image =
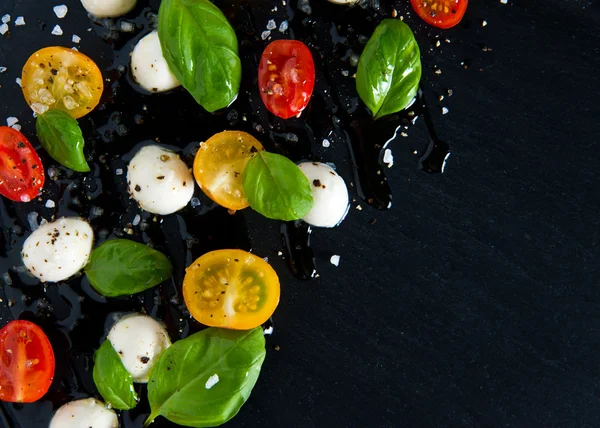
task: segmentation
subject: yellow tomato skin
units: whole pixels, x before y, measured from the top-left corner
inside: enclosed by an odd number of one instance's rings
[[[207,326],[241,330],[252,329],[266,322],[275,310],[279,302],[280,292],[280,284],[277,274],[269,264],[261,258],[245,251],[236,249],[229,249],[210,252],[200,257],[187,268],[183,284],[183,295],[187,308],[196,320]]]
[[[250,206],[244,194],[242,183],[242,174],[246,165],[256,152],[264,149],[261,143],[250,134],[240,131],[225,131],[214,135],[209,139],[201,144],[194,161],[193,170],[196,181],[205,194],[218,204],[230,210],[240,210]]]
[[[95,108],[99,103],[104,87],[101,71],[93,60],[78,51],[62,47],[46,47],[34,53],[27,61],[22,71],[21,84],[24,96],[30,107],[34,103],[38,105],[36,111],[40,108],[64,110],[76,119],[84,116]]]

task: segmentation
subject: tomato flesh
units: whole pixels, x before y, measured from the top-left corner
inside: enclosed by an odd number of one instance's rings
[[[183,293],[186,306],[194,318],[201,323],[208,326],[245,330],[255,328],[268,320],[278,305],[280,294],[280,285],[277,275],[271,266],[261,258],[245,251],[237,250],[218,250],[203,255],[187,268],[183,284]]]
[[[76,119],[81,117],[93,110],[99,102],[103,89],[103,80],[101,72],[93,60],[80,52],[62,47],[48,47],[35,52],[27,61],[22,71],[21,84],[25,99],[35,112],[39,114],[53,108],[64,110]]]
[[[55,368],[55,359],[53,350],[47,337],[40,327],[28,321],[19,320],[10,322],[0,330],[0,400],[10,402],[28,403],[36,401],[46,394],[53,380]]]
[[[315,70],[313,58],[308,48],[304,43],[294,40],[277,40],[268,45],[261,57],[258,73],[259,88],[262,101],[270,112],[279,117],[286,119],[298,115],[305,109],[309,102],[314,88],[315,76]]]
[[[213,136],[201,144],[195,157],[193,169],[194,176],[199,186],[207,196],[220,205],[231,210],[238,210],[246,208],[249,204],[244,194],[242,183],[242,174],[246,165],[256,152],[264,149],[261,143],[249,134],[241,131],[224,131]]]
[[[0,194],[14,201],[21,202],[28,202],[39,195],[44,184],[45,179],[44,170],[40,159],[36,151],[22,133],[14,129],[4,126],[0,127]]]
[[[462,19],[466,11],[468,3],[468,0],[411,0],[411,3],[414,9],[421,18],[429,24],[444,29],[450,28],[458,24]]]

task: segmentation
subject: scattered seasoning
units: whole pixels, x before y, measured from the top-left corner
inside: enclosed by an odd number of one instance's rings
[[[356,208],[358,211],[362,211],[362,206],[361,205],[357,205]]]
[[[383,162],[390,168],[393,166],[394,162],[394,160],[392,152],[390,149],[385,149],[383,158]]]
[[[282,21],[279,27],[279,30],[282,34],[283,33],[288,30],[289,26],[289,24],[287,20],[283,20],[285,21]]]
[[[1,19],[2,23],[6,24],[6,23],[10,22],[11,18],[12,17],[8,14],[4,14],[6,15],[3,15]]]
[[[2,23],[4,24],[0,25],[0,34],[3,35],[9,31],[9,28],[7,24],[6,23]]]
[[[443,107],[442,110],[442,114],[445,115],[449,112],[449,109],[445,107]]]
[[[0,66],[0,73],[4,73],[7,69],[6,67]]]
[[[56,16],[60,19],[64,18],[67,14],[68,12],[68,8],[67,6],[63,4],[64,5],[58,5],[53,7],[53,10]]]
[[[141,187],[138,185],[136,185],[134,189],[135,191],[139,192],[141,191]]]
[[[58,36],[62,35],[63,34],[63,30],[62,29],[59,25],[55,25],[55,26],[52,31],[51,34]]]
[[[150,358],[146,356],[142,356],[141,358],[140,356],[140,362],[141,360],[142,364],[147,364],[150,360]]]
[[[330,141],[327,139],[323,139],[322,144],[322,146],[326,148],[330,147]]]
[[[118,176],[122,175],[123,173],[123,169],[119,168],[115,170],[115,174]]]
[[[26,24],[23,16],[18,16],[15,21],[15,25],[18,26],[24,26]]]
[[[266,25],[267,30],[273,30],[277,28],[277,24],[276,24],[275,20],[272,19],[268,21],[267,26]]]
[[[78,35],[74,34],[72,36],[72,42],[77,44],[80,43],[81,39]]]
[[[483,26],[481,27],[484,27],[488,25],[487,21],[485,20],[483,20],[481,25]]]
[[[270,37],[271,33],[271,31],[270,30],[266,30],[261,33],[261,39],[264,40],[265,40]]]
[[[340,257],[339,255],[338,255],[332,255],[330,259],[330,263],[337,267],[338,265],[339,267]]]
[[[6,119],[7,125],[7,126],[11,127],[17,123],[19,122],[18,118],[14,117],[9,117]]]
[[[54,208],[55,206],[55,202],[52,200],[50,199],[46,201],[45,206],[45,207],[50,208]]]

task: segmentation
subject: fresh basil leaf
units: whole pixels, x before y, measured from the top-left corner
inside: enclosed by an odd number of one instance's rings
[[[93,288],[99,293],[108,297],[114,297],[135,294],[155,286],[169,278],[172,273],[172,265],[165,255],[145,245],[125,239],[114,239],[105,242],[92,251],[89,264],[85,267],[85,272]]]
[[[242,174],[243,189],[251,207],[258,212],[268,218],[288,221],[300,219],[309,212],[313,205],[313,199],[309,181],[297,165],[284,156],[259,150],[256,155],[247,164]]]
[[[106,403],[110,404],[113,408],[121,410],[127,410],[131,409],[137,405],[137,395],[135,392],[132,377],[123,364],[121,359],[109,340],[105,340],[98,350],[94,353],[94,360],[93,377],[96,387]]]
[[[385,19],[377,27],[368,42],[360,58],[356,75],[356,85],[359,96],[371,111],[375,119],[401,111],[411,104],[417,93],[422,71],[419,47],[410,28],[402,21],[395,19]]]
[[[64,166],[78,172],[87,172],[91,170],[88,165],[83,152],[84,140],[81,130],[77,121],[66,112],[58,109],[51,109],[45,113],[37,116],[36,123],[36,132],[42,146],[52,158]]]
[[[170,68],[184,88],[188,90],[199,104],[210,113],[230,105],[238,95],[241,79],[241,62],[238,56],[238,42],[233,29],[220,9],[207,0],[163,0],[160,6],[158,31],[164,56]]]
[[[235,416],[248,398],[257,380],[266,354],[264,334],[261,326],[252,330],[243,331],[209,328],[175,343],[164,352],[151,370],[148,391],[151,413],[143,426],[147,426],[160,415],[177,424],[193,427],[211,427],[223,424]]]

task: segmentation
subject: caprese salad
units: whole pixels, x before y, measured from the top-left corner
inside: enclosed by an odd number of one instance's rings
[[[149,426],[158,416],[187,427],[219,426],[234,417],[248,398],[258,378],[266,354],[263,326],[275,313],[281,294],[279,275],[265,259],[244,250],[233,248],[207,252],[188,265],[183,279],[177,283],[190,316],[207,328],[183,339],[173,341],[162,322],[144,313],[122,313],[94,351],[93,378],[98,395],[65,403],[54,413],[50,428],[71,427],[118,428],[118,412],[134,409],[142,399],[148,400],[151,411],[143,426]],[[192,163],[173,147],[160,142],[142,145],[129,160],[126,170],[127,194],[143,211],[156,216],[169,216],[189,206],[197,186],[206,196],[231,214],[249,207],[271,220],[301,221],[313,227],[334,228],[347,216],[351,200],[346,182],[331,164],[307,160],[297,162],[266,148],[254,135],[233,128],[218,132],[195,147]],[[226,108],[243,95],[239,92],[242,73],[255,73],[261,102],[270,113],[284,121],[301,117],[312,99],[316,81],[315,58],[308,45],[299,40],[275,40],[264,47],[257,70],[243,70],[236,33],[223,12],[209,0],[161,0],[157,27],[140,38],[130,54],[129,70],[134,84],[151,96],[183,87],[208,113]],[[46,221],[30,233],[22,245],[21,257],[24,268],[42,283],[59,283],[77,275],[85,276],[93,290],[104,299],[117,299],[142,293],[173,279],[173,260],[157,250],[132,239],[100,239],[88,219],[71,216]],[[77,174],[91,171],[84,149],[86,136],[77,122],[100,104],[105,80],[97,64],[81,51],[53,45],[34,52],[23,66],[21,78],[22,94],[36,117],[36,140],[53,160]],[[421,76],[420,50],[409,25],[398,19],[383,19],[365,45],[356,70],[356,91],[375,120],[404,110],[414,102]],[[55,355],[50,341],[40,326],[25,320],[11,321],[0,330],[0,401],[27,403],[39,400],[48,392],[55,374]],[[19,130],[0,126],[0,195],[19,204],[38,199],[45,184],[45,169],[35,148]],[[425,21],[440,28],[449,28],[461,22],[468,0],[411,0],[412,7]],[[136,8],[136,0],[80,0],[92,19],[120,17]],[[336,4],[353,7],[357,0],[328,0]],[[135,384],[147,384],[147,393],[143,398]]]

